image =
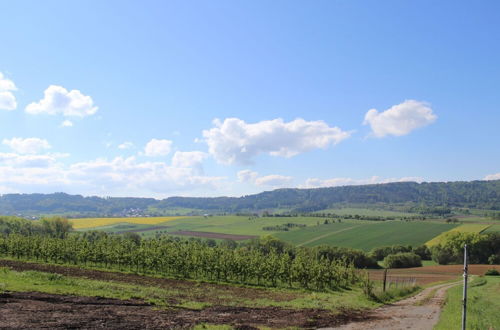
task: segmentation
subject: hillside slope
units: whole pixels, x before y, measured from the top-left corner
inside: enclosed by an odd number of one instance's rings
[[[213,212],[252,212],[265,210],[282,209],[298,212],[311,212],[342,204],[360,204],[382,207],[395,206],[416,212],[438,213],[450,207],[464,207],[494,210],[500,210],[500,180],[484,181],[433,183],[422,183],[408,182],[309,189],[281,189],[240,197],[221,197],[209,198],[187,197],[171,197],[161,200],[151,198],[115,197],[87,197],[62,193],[46,194],[7,194],[0,196],[0,214],[69,214],[92,215],[117,215],[132,212],[140,214],[159,214],[178,209],[186,209]]]

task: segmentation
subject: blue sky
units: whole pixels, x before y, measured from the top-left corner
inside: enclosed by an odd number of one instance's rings
[[[313,187],[412,180],[441,181],[500,179],[500,41],[500,4],[496,1],[168,1],[19,1],[0,1],[0,171],[0,193],[60,191],[101,196],[236,196],[282,187]]]

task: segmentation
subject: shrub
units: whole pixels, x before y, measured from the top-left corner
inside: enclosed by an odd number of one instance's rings
[[[388,255],[384,260],[384,264],[386,268],[400,268],[421,267],[422,265],[420,256],[410,252],[400,253]]]
[[[500,254],[492,254],[488,259],[488,263],[493,265],[496,264],[500,264]]]
[[[412,252],[412,247],[408,245],[409,246],[397,245],[392,245],[394,246],[389,246],[379,247],[375,248],[370,251],[370,256],[374,258],[378,261],[382,260],[387,256],[391,254],[394,254],[406,252]]]
[[[412,252],[420,256],[422,260],[431,260],[431,252],[429,248],[425,245],[420,245],[422,246],[415,247]]]
[[[498,270],[494,269],[490,269],[485,272],[485,275],[492,276],[500,276],[500,272]]]

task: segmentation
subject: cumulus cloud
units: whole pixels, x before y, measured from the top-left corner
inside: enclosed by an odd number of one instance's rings
[[[293,179],[292,177],[275,174],[264,176],[260,176],[257,172],[249,170],[240,170],[237,174],[238,181],[244,183],[250,183],[256,185],[256,186],[277,188],[289,186],[292,183]]]
[[[71,127],[73,126],[73,122],[69,120],[65,120],[61,123],[61,127]]]
[[[104,185],[111,188],[120,187],[123,189],[131,188],[133,190],[140,188],[144,188],[155,191],[164,191],[170,189],[179,189],[183,187],[192,187],[196,185],[207,187],[217,184],[222,178],[197,175],[192,168],[168,166],[165,162],[139,162],[133,157],[126,158],[118,157],[110,161],[105,159],[99,159],[94,161],[78,163],[71,166],[68,172],[68,178],[82,183],[83,184]]]
[[[170,153],[172,147],[172,143],[174,143],[170,140],[160,139],[151,139],[146,145],[144,150],[144,154],[149,157],[164,156]]]
[[[34,102],[28,105],[25,109],[26,112],[32,114],[45,114],[54,115],[59,114],[70,117],[83,117],[95,114],[99,108],[94,105],[91,97],[83,94],[78,90],[73,90],[69,91],[62,86],[50,85],[44,92],[44,98],[38,102]]]
[[[260,154],[268,154],[274,156],[289,157],[318,148],[326,148],[330,145],[334,145],[348,138],[351,133],[344,131],[337,127],[331,127],[323,121],[306,121],[300,118],[286,123],[281,118],[249,124],[239,118],[227,118],[222,122],[216,119],[213,123],[215,127],[203,131],[203,137],[209,148],[209,152],[219,163],[230,164],[236,163],[245,164],[251,163],[252,158]]]
[[[12,91],[16,91],[17,89],[13,81],[8,79],[4,77],[4,76],[0,71],[0,110],[15,110],[17,107],[17,102],[15,97]]]
[[[498,173],[494,174],[486,175],[483,180],[500,180],[500,173]]]
[[[370,125],[373,135],[380,138],[388,135],[401,136],[405,135],[416,129],[433,123],[437,118],[433,111],[428,103],[414,100],[407,100],[402,103],[394,106],[380,113],[375,109],[371,109],[365,114],[364,125]]]
[[[247,169],[248,170],[242,170],[237,173],[237,177],[239,182],[243,182],[245,183],[249,182],[253,183],[258,176],[258,173]]]
[[[38,138],[19,138],[15,137],[11,139],[3,139],[2,144],[9,146],[13,150],[18,153],[23,154],[36,154],[44,150],[52,148],[51,147],[47,140]]]
[[[0,185],[3,191],[40,192],[64,191],[72,193],[122,196],[127,195],[152,195],[164,197],[184,191],[195,192],[218,191],[226,186],[224,177],[206,176],[197,172],[196,168],[188,167],[175,167],[162,162],[139,161],[134,157],[117,157],[113,159],[98,159],[70,164],[66,164],[59,160],[66,154],[49,154],[45,155],[33,154],[24,155],[12,153],[0,153]]]
[[[190,151],[188,152],[176,151],[172,159],[172,166],[180,168],[192,168],[197,170],[197,172],[201,173],[203,172],[202,167],[202,162],[208,157],[208,153],[197,151]]]
[[[289,176],[278,175],[274,174],[276,175],[270,175],[259,177],[255,179],[255,185],[260,186],[266,186],[276,188],[281,187],[285,187],[290,185],[293,179],[293,178]]]
[[[0,165],[13,167],[26,168],[47,168],[51,166],[56,163],[57,159],[62,157],[57,154],[40,155],[36,154],[28,154],[24,155],[13,153],[0,153]]]
[[[374,184],[396,182],[423,182],[424,180],[420,177],[413,177],[391,178],[382,178],[378,176],[372,176],[372,177],[365,179],[341,178],[343,177],[337,178],[324,179],[312,178],[307,179],[305,183],[299,186],[301,188],[308,188],[331,187],[338,186],[355,185]]]
[[[118,145],[118,149],[124,150],[132,148],[135,145],[131,142],[126,141],[126,142],[121,143],[123,144]]]

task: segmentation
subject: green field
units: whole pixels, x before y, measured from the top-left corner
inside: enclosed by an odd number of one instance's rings
[[[497,232],[495,233],[500,233],[500,224],[494,224],[496,225],[492,225],[483,232],[486,233],[492,233]]]
[[[487,276],[482,278],[478,278],[473,281],[469,287],[468,294],[467,323],[467,329],[497,329],[500,324],[500,301],[499,297],[500,291],[500,277]],[[460,285],[448,290],[445,304],[438,323],[434,329],[461,329],[462,297],[462,286]]]
[[[153,230],[139,232],[144,237],[150,237],[160,233],[172,233],[180,230],[187,231],[195,231],[227,234],[259,236],[271,235],[299,246],[316,246],[322,244],[355,248],[367,251],[375,247],[398,244],[409,245],[421,245],[442,233],[457,227],[459,225],[427,221],[379,221],[345,220],[340,223],[323,224],[325,219],[320,217],[266,217],[230,216],[213,216],[209,217],[187,217],[153,225],[120,223],[114,225],[92,228],[109,232],[121,232],[125,230],[143,230],[149,227]],[[302,228],[293,228],[288,231],[270,230],[263,230],[263,227],[281,225],[286,223],[303,224],[307,226]],[[165,228],[155,228],[159,226],[165,226]]]
[[[246,216],[217,216],[205,217],[202,216],[198,217],[189,217],[151,225],[151,227],[162,226],[169,227],[161,231],[173,232],[181,230],[190,231],[198,231],[219,233],[241,235],[250,235],[259,236],[273,234],[280,231],[267,231],[262,229],[263,227],[280,225],[288,223],[303,224],[310,226],[316,226],[318,221],[322,222],[325,219],[316,217],[274,217],[254,218]],[[142,229],[148,226],[130,224],[130,227],[122,230],[124,222],[113,226],[97,227],[91,229],[96,230],[103,230],[109,232],[114,232],[126,230]],[[146,236],[150,235],[154,235],[157,230],[156,228],[150,232],[143,232]]]
[[[375,247],[399,244],[404,245],[411,245],[415,246],[423,244],[430,239],[457,226],[453,224],[448,224],[433,222],[414,222],[396,221],[374,222],[362,222],[355,221],[348,223],[338,223],[327,225],[322,225],[315,228],[308,228],[298,231],[279,233],[274,236],[298,245],[315,246],[323,244],[355,248],[368,251]]]

